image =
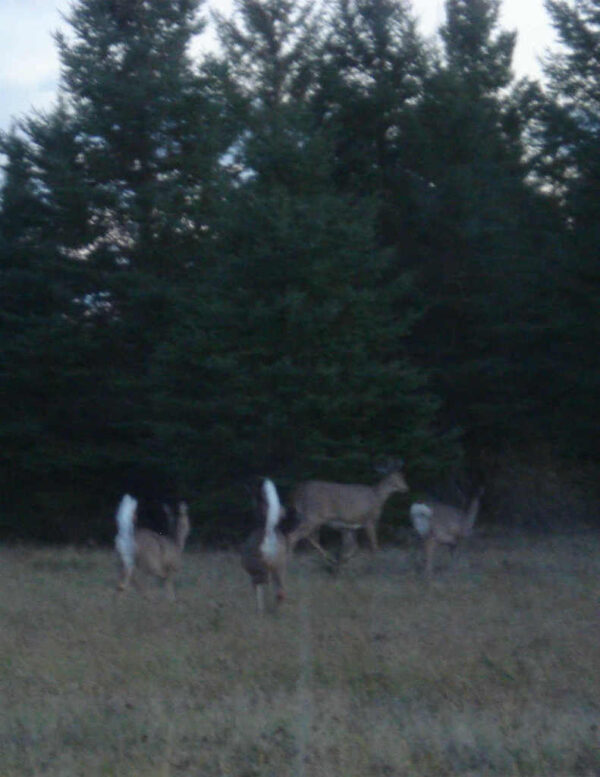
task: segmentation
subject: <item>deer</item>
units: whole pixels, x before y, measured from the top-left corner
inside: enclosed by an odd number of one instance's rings
[[[425,554],[425,570],[428,577],[432,577],[434,556],[437,547],[443,545],[448,546],[453,554],[459,542],[470,536],[477,518],[484,489],[480,487],[473,496],[466,510],[461,509],[429,499],[422,502],[413,503],[410,508],[410,516],[413,526],[424,542]]]
[[[364,529],[373,553],[378,550],[377,530],[383,507],[390,496],[396,492],[404,493],[409,490],[403,471],[402,460],[390,462],[383,467],[378,467],[378,471],[384,476],[376,485],[349,484],[316,480],[310,480],[300,483],[293,492],[291,499],[292,508],[298,515],[299,525],[289,534],[288,541],[291,552],[301,539],[307,539],[323,556],[327,561],[331,562],[331,557],[323,548],[317,538],[320,528],[326,525],[343,531],[344,549],[349,548],[354,542],[355,533],[360,529]]]
[[[121,592],[126,590],[132,581],[136,570],[140,570],[163,580],[168,597],[173,601],[175,600],[173,577],[179,569],[185,544],[190,531],[190,524],[187,505],[184,501],[179,502],[177,518],[175,522],[175,534],[172,538],[144,528],[136,528],[138,501],[127,493],[122,499],[117,510],[116,517],[118,532],[114,542],[121,561],[122,574],[116,590]],[[173,519],[173,514],[166,505],[162,507],[168,516]]]
[[[263,616],[265,609],[265,591],[272,582],[274,586],[276,606],[285,600],[285,576],[288,550],[286,537],[279,527],[286,512],[281,504],[275,484],[269,478],[260,478],[255,490],[254,497],[255,505],[261,525],[251,533],[242,546],[241,551],[241,561],[243,567],[249,575],[255,590],[256,600],[256,609],[259,616]]]

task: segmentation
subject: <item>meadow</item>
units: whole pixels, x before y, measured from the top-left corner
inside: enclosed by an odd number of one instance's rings
[[[148,580],[146,598],[133,590],[116,597],[116,555],[107,549],[9,547],[0,549],[0,777],[50,776],[55,777],[226,777],[422,777],[511,775],[590,777],[600,775],[600,538],[599,534],[493,536],[478,531],[452,568],[445,553],[439,554],[437,576],[429,586],[423,579],[419,546],[410,536],[397,547],[384,547],[374,558],[364,549],[333,576],[313,552],[298,553],[288,571],[288,598],[278,612],[256,619],[252,589],[235,553],[190,549],[176,583],[177,601],[170,604],[161,589]]]

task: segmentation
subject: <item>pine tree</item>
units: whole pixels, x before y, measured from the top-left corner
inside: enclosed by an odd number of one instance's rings
[[[7,336],[13,338],[9,369],[12,395],[22,394],[22,419],[11,427],[12,445],[27,451],[11,471],[16,490],[26,493],[35,481],[40,516],[59,516],[60,525],[39,531],[47,537],[82,536],[96,515],[104,521],[99,533],[111,531],[105,522],[106,506],[126,484],[129,470],[140,469],[172,473],[168,452],[156,432],[150,376],[152,356],[173,324],[177,301],[197,279],[211,254],[210,213],[220,196],[215,187],[218,158],[229,142],[227,130],[220,134],[221,110],[212,72],[196,70],[190,58],[189,46],[201,28],[197,0],[160,0],[136,1],[78,0],[69,11],[70,34],[57,37],[62,66],[61,103],[54,113],[24,121],[16,136],[7,140],[8,173],[2,193],[3,253],[7,261],[3,269],[17,314],[7,322]],[[14,284],[17,260],[32,268],[26,284]],[[28,302],[31,290],[39,289],[40,311]],[[14,202],[26,204],[20,217]],[[88,516],[87,524],[76,520],[79,513]]]
[[[548,384],[545,352],[551,340],[552,305],[556,295],[556,263],[559,252],[551,205],[529,185],[525,136],[530,116],[534,111],[537,91],[533,83],[514,83],[511,65],[516,34],[500,29],[498,0],[447,0],[447,19],[441,30],[442,49],[439,64],[426,84],[424,99],[416,110],[412,168],[422,183],[417,259],[420,282],[431,306],[415,341],[415,353],[430,364],[433,357],[438,378],[437,388],[448,401],[449,413],[465,430],[474,447],[489,444],[496,446],[530,435],[548,397],[540,387]]]
[[[512,79],[511,66],[516,37],[516,32],[500,31],[498,28],[499,22],[500,0],[446,0],[446,21],[441,30],[441,36],[444,46],[444,53],[448,71],[460,77],[472,97],[497,95],[499,90],[509,85]]]
[[[205,131],[207,107],[188,52],[191,41],[203,29],[198,17],[199,0],[153,0],[149,2],[82,0],[73,7],[68,18],[73,35],[57,35],[63,71],[63,87],[78,124],[88,176],[94,183],[94,217],[103,231],[97,251],[108,252],[116,262],[167,276],[181,270],[194,248],[193,207],[203,193],[201,172],[205,172],[215,154],[212,131]]]
[[[70,535],[64,518],[71,498],[75,454],[67,440],[77,440],[78,466],[86,466],[86,443],[81,440],[82,425],[93,435],[83,418],[82,407],[92,385],[100,390],[99,381],[90,378],[90,353],[81,337],[84,324],[80,291],[83,286],[81,262],[68,259],[69,246],[77,244],[86,228],[85,205],[81,193],[77,155],[67,119],[59,108],[54,116],[31,119],[24,124],[27,133],[16,131],[2,140],[6,161],[0,213],[0,334],[3,344],[0,377],[5,402],[0,423],[1,447],[3,451],[2,488],[11,507],[3,515],[5,531],[46,539],[65,539]],[[88,396],[89,408],[95,404]],[[63,509],[56,510],[59,501]]]
[[[314,106],[334,140],[336,182],[343,190],[375,196],[378,200],[378,238],[381,244],[395,246],[400,256],[411,255],[412,248],[406,224],[412,219],[412,190],[414,183],[410,171],[410,131],[412,111],[422,96],[423,83],[430,65],[428,51],[417,30],[416,22],[409,5],[388,0],[338,0],[331,7],[331,32],[327,37],[317,93],[314,100]]]
[[[598,425],[597,399],[600,383],[596,344],[600,335],[598,312],[600,301],[600,276],[598,260],[600,243],[600,5],[599,0],[579,0],[575,3],[558,0],[548,0],[546,6],[560,43],[560,48],[547,57],[545,68],[548,84],[547,98],[543,113],[538,171],[547,186],[555,193],[561,204],[566,233],[567,249],[558,319],[557,356],[560,360],[563,390],[560,404],[564,439],[571,454],[578,454],[598,459],[594,430]]]
[[[218,246],[220,259],[206,293],[213,291],[212,301],[193,305],[193,310],[178,317],[182,325],[162,351],[157,373],[164,402],[168,404],[167,379],[173,364],[185,364],[185,378],[177,423],[170,428],[183,444],[184,456],[217,494],[233,481],[252,471],[267,472],[285,484],[304,476],[373,479],[372,459],[385,454],[404,455],[413,472],[437,466],[456,451],[448,439],[434,439],[433,426],[438,404],[427,389],[425,377],[406,357],[405,340],[419,311],[408,278],[398,279],[389,254],[379,248],[375,228],[377,211],[372,198],[339,191],[333,174],[330,136],[314,115],[312,100],[317,88],[318,37],[313,36],[309,8],[273,0],[242,0],[232,21],[221,20],[227,75],[227,89],[245,123],[228,157],[234,183],[224,204]],[[194,449],[211,451],[210,468],[190,457]]]
[[[312,120],[307,109],[306,97],[314,87],[315,60],[320,38],[311,3],[294,3],[289,0],[239,0],[233,19],[218,18],[218,29],[225,56],[223,66],[227,73],[226,88],[232,107],[239,115],[243,129],[230,151],[231,162],[230,171],[238,170],[244,178],[257,174],[265,188],[289,185],[288,176],[293,174],[295,186],[302,180],[302,172],[311,153]]]

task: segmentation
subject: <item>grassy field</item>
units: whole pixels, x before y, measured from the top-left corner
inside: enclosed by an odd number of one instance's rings
[[[58,777],[277,776],[315,777],[529,775],[556,777],[600,775],[600,536],[592,533],[531,539],[475,536],[453,570],[440,552],[438,576],[432,585],[424,586],[416,544],[382,550],[374,559],[363,551],[333,577],[311,553],[297,555],[289,571],[288,600],[279,612],[257,621],[251,587],[235,553],[189,551],[177,584],[178,600],[173,606],[151,582],[147,599],[132,590],[118,599],[113,592],[117,574],[114,553],[94,550],[11,548],[0,550],[0,777],[51,775]]]

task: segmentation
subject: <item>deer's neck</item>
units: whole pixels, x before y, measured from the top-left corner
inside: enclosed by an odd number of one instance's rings
[[[378,495],[380,503],[384,503],[390,495],[398,490],[397,486],[393,483],[391,477],[387,476],[376,486],[376,491]]]

